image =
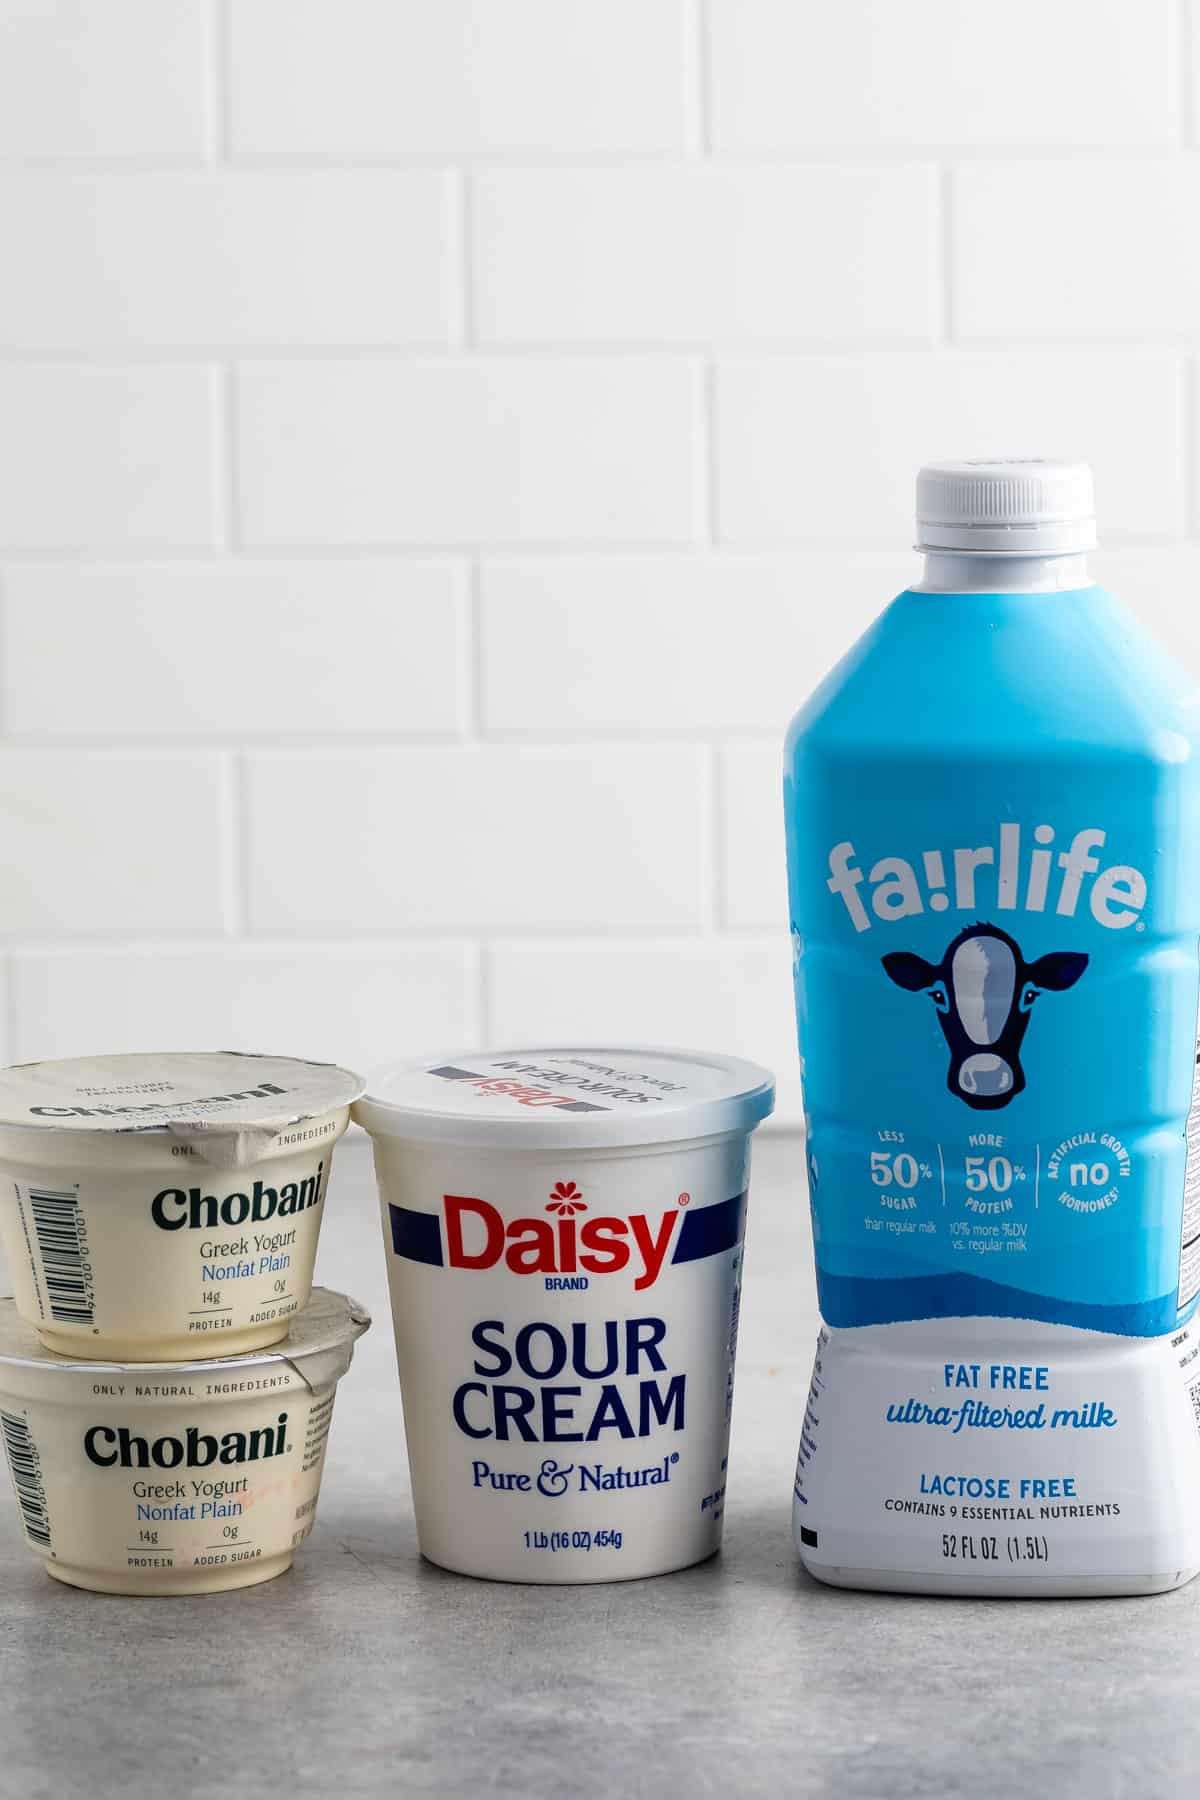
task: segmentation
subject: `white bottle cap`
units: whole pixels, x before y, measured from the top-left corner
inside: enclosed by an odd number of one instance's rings
[[[1086,463],[1032,458],[937,462],[923,466],[916,483],[917,548],[1031,555],[1080,553],[1096,546],[1092,472]]]

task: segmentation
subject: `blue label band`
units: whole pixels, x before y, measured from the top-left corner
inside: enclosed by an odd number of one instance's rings
[[[837,1328],[937,1317],[1030,1319],[1125,1336],[1153,1336],[1175,1330],[1179,1316],[1176,1289],[1153,1299],[1122,1304],[1095,1304],[1032,1293],[987,1279],[956,1271],[920,1277],[863,1279],[833,1275],[818,1267],[817,1275],[822,1318]]]
[[[388,1203],[393,1250],[395,1254],[408,1260],[435,1266],[443,1266],[443,1256],[440,1221],[437,1215],[422,1212]]]
[[[743,1192],[726,1201],[685,1213],[672,1261],[678,1263],[698,1260],[727,1251],[737,1245],[743,1237],[747,1194]]]

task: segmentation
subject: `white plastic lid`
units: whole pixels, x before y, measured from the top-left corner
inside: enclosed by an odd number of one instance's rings
[[[233,1052],[164,1052],[75,1058],[31,1063],[0,1069],[0,1124],[60,1131],[117,1133],[183,1129],[198,1134],[258,1128],[272,1131],[347,1106],[364,1091],[360,1076],[339,1066],[291,1058]]]
[[[12,1300],[0,1300],[0,1395],[84,1400],[97,1380],[132,1375],[147,1382],[166,1373],[183,1384],[194,1376],[219,1397],[238,1394],[237,1376],[287,1364],[316,1392],[339,1380],[349,1367],[355,1342],[371,1325],[370,1313],[357,1300],[329,1289],[313,1287],[308,1304],[292,1319],[287,1337],[266,1348],[234,1356],[171,1362],[157,1361],[132,1364],[66,1356],[42,1346],[31,1326],[21,1319]]]
[[[921,467],[916,482],[917,548],[1031,555],[1080,553],[1096,546],[1093,477],[1087,463],[1016,458],[938,462]]]
[[[671,1049],[555,1047],[466,1052],[392,1070],[368,1082],[368,1094],[353,1107],[353,1117],[371,1133],[407,1139],[520,1149],[618,1147],[667,1142],[751,1129],[772,1111],[775,1081],[768,1071],[748,1061]]]

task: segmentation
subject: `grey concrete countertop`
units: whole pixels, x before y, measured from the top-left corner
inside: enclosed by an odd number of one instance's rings
[[[224,1800],[263,1795],[631,1796],[822,1795],[898,1800],[905,1796],[1165,1797],[1193,1784],[1200,1753],[1200,1583],[1157,1599],[1106,1601],[940,1601],[836,1592],[802,1574],[790,1545],[790,1480],[816,1322],[799,1149],[795,1141],[759,1139],[753,1184],[725,1548],[712,1562],[657,1580],[588,1587],[511,1587],[452,1577],[417,1556],[368,1144],[357,1132],[340,1148],[320,1255],[319,1278],[366,1301],[377,1319],[339,1393],[318,1522],[292,1573],[258,1588],[208,1598],[124,1601],[59,1587],[26,1551],[6,1485],[0,1496],[0,1795],[40,1800],[65,1794],[175,1800],[210,1790]]]

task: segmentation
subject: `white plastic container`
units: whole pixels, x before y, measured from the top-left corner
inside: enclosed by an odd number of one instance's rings
[[[354,1115],[373,1135],[419,1542],[429,1560],[471,1576],[530,1582],[590,1582],[656,1575],[700,1561],[718,1549],[723,1523],[751,1132],[773,1107],[773,1080],[753,1063],[676,1051],[567,1048],[463,1054],[391,1073],[374,1082]]]
[[[1168,1336],[1132,1337],[1018,1320],[988,1319],[949,1329],[943,1320],[915,1320],[820,1332],[799,1450],[793,1515],[795,1536],[807,1571],[829,1585],[908,1592],[1019,1597],[1080,1597],[1161,1593],[1192,1579],[1200,1566],[1200,1519],[1194,1498],[1200,1489],[1200,1339],[1189,1325]]]
[[[47,1347],[67,1355],[141,1361],[238,1354],[279,1341],[308,1299],[334,1146],[348,1125],[350,1103],[363,1090],[360,1077],[342,1068],[287,1058],[216,1053],[117,1056],[31,1064],[0,1071],[0,1228],[18,1310]]]
[[[313,1526],[336,1385],[349,1366],[355,1341],[371,1323],[365,1309],[344,1296],[318,1288],[279,1350],[210,1362],[127,1365],[69,1359],[44,1350],[11,1301],[0,1301],[0,1428],[27,1541],[53,1577],[68,1584],[107,1593],[159,1596],[200,1593],[255,1585],[284,1572]]]

